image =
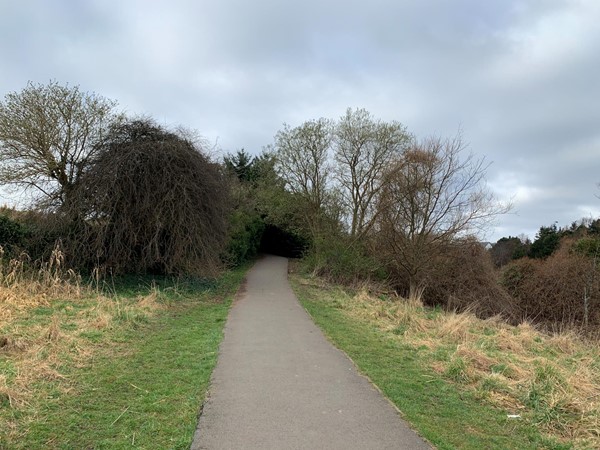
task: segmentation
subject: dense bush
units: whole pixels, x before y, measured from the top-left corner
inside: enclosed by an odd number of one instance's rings
[[[512,297],[499,285],[497,274],[489,254],[477,240],[466,239],[452,243],[443,254],[436,258],[433,275],[429,280],[429,284],[425,296],[426,303],[440,305],[449,310],[472,311],[481,317],[500,315],[512,321],[516,320],[518,316],[518,310]]]
[[[253,214],[238,210],[233,213],[230,220],[230,234],[225,257],[226,262],[231,265],[238,265],[256,256],[260,248],[265,225],[263,220],[257,214]]]
[[[0,215],[0,246],[6,251],[10,252],[14,249],[21,247],[23,244],[24,239],[26,235],[26,231],[23,225],[5,215]]]
[[[594,236],[593,235],[580,238],[575,242],[573,246],[573,250],[579,254],[594,258],[600,258],[600,237]]]
[[[0,245],[4,247],[4,250],[9,252],[9,256],[18,256],[17,253],[25,253],[30,260],[48,260],[59,239],[68,234],[68,225],[57,213],[36,211],[21,211],[4,207],[1,214],[2,229],[0,233],[4,236],[0,239]]]
[[[533,277],[538,269],[538,266],[542,264],[540,261],[527,258],[522,258],[504,267],[501,273],[501,284],[512,296],[517,297],[522,293],[524,284],[532,277]]]
[[[316,247],[318,251],[314,247],[305,254],[304,261],[305,269],[334,282],[353,285],[359,283],[369,281],[380,282],[387,279],[387,272],[381,263],[371,256],[367,249],[346,237],[342,236],[331,236],[320,241]]]
[[[179,133],[167,131],[148,120],[136,120],[114,128],[88,170],[83,176],[74,197],[74,208],[69,212],[70,220],[76,224],[68,246],[80,265],[101,266],[115,272],[189,273],[202,274],[211,273],[219,267],[228,232],[228,186],[218,166],[210,161],[195,144]]]
[[[523,259],[510,264],[503,270],[502,283],[515,298],[523,318],[550,326],[593,324],[600,324],[600,273],[594,259],[573,250],[573,240],[563,240],[559,249],[545,260]]]
[[[445,309],[462,311],[469,310],[482,317],[488,317],[499,314],[510,320],[516,320],[518,313],[515,303],[511,297],[498,283],[497,274],[490,256],[480,243],[473,239],[461,239],[449,243],[434,256],[427,269],[423,271],[424,281],[421,287],[422,301],[429,306],[439,306]],[[396,289],[401,293],[408,294],[410,290],[410,281],[403,270],[395,270],[390,266],[391,279]]]

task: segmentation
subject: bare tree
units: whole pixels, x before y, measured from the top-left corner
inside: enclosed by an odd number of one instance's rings
[[[114,112],[117,103],[95,94],[82,92],[78,86],[59,85],[56,81],[46,85],[30,83],[22,91],[9,93],[0,104],[0,183],[16,186],[18,188],[33,188],[50,206],[59,206],[67,203],[70,194],[95,152],[96,144],[102,140],[110,125],[122,118]]]
[[[375,219],[377,210],[374,206],[376,199],[382,188],[382,175],[393,159],[397,159],[410,142],[412,137],[406,132],[406,127],[398,122],[387,123],[380,120],[375,120],[367,110],[361,109],[351,110],[349,107],[345,114],[335,126],[335,154],[337,177],[340,184],[342,196],[350,221],[350,238],[360,238],[371,229]]]
[[[378,206],[380,216],[378,222],[382,254],[407,280],[410,295],[419,296],[427,281],[427,274],[434,258],[458,237],[463,237],[482,228],[494,217],[508,210],[508,206],[499,204],[485,186],[486,166],[483,159],[477,159],[471,154],[461,159],[465,147],[459,135],[452,139],[429,138],[413,145],[385,173],[386,180]]]
[[[303,209],[302,213],[310,233],[315,241],[323,229],[324,213],[330,198],[329,181],[331,170],[329,159],[332,141],[332,125],[329,120],[323,118],[316,120],[308,121],[297,127],[293,128],[286,124],[275,136],[275,153],[278,173],[285,180],[287,188],[295,194]]]

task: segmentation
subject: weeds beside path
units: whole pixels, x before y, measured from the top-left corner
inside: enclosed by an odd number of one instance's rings
[[[596,346],[587,346],[575,336],[566,335],[550,336],[539,333],[529,326],[512,327],[497,320],[482,321],[469,314],[449,314],[400,299],[370,296],[366,291],[352,291],[294,274],[292,284],[300,300],[316,322],[336,345],[348,354],[362,370],[403,413],[404,417],[425,437],[440,449],[475,449],[488,448],[519,449],[591,449],[600,447],[600,352]]]
[[[189,448],[212,370],[216,362],[217,352],[230,303],[245,271],[241,269],[229,273],[216,282],[198,282],[181,285],[169,283],[157,286],[145,279],[145,288],[135,283],[118,287],[112,296],[84,294],[79,299],[67,298],[45,301],[24,311],[17,311],[0,328],[0,335],[4,343],[0,349],[0,448],[22,449],[51,448]]]

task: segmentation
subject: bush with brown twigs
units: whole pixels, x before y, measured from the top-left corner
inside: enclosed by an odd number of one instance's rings
[[[518,310],[514,300],[498,282],[497,274],[490,256],[480,244],[474,239],[457,239],[439,248],[435,255],[430,258],[430,263],[422,268],[422,282],[418,300],[429,306],[438,306],[450,311],[470,311],[483,318],[499,315],[510,321],[515,321],[518,317]],[[388,266],[392,281],[396,291],[408,293],[410,281],[403,270],[392,266]]]
[[[480,243],[473,239],[466,239],[456,241],[446,247],[444,251],[435,258],[426,292],[423,300],[429,305],[440,305],[450,311],[470,311],[483,318],[499,315],[511,322],[519,320],[519,312],[515,301],[498,282],[497,274],[490,256]]]
[[[504,268],[501,282],[517,301],[522,317],[554,328],[577,325],[590,326],[600,324],[600,270],[594,258],[576,251],[575,241],[564,238],[561,245],[557,251],[545,260],[524,259],[513,262]]]
[[[141,272],[172,274],[181,273],[210,274],[220,267],[220,259],[227,237],[228,189],[219,167],[208,158],[197,145],[181,133],[168,131],[148,120],[133,120],[115,128],[82,178],[75,195],[72,209],[68,212],[75,224],[69,242],[72,255],[79,266],[102,267],[114,273]]]

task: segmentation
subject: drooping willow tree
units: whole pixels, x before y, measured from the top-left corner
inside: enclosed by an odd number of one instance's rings
[[[228,189],[218,165],[210,161],[199,146],[181,133],[167,130],[146,119],[130,121],[114,127],[78,184],[72,215],[78,223],[72,242],[74,258],[88,265],[103,267],[115,272],[189,273],[204,274],[213,272],[220,266],[220,257],[227,239]]]

